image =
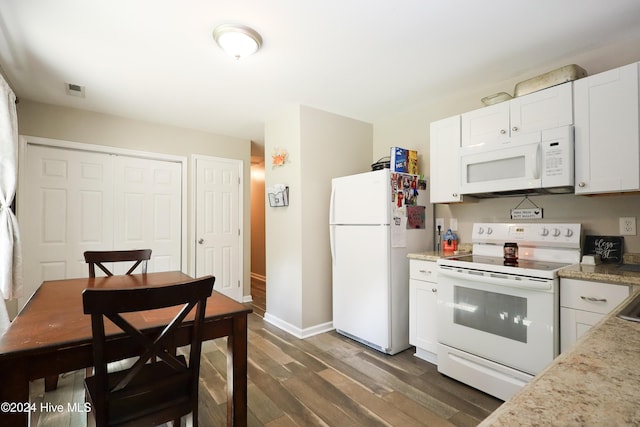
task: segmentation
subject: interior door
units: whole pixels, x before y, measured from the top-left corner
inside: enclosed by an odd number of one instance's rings
[[[198,157],[194,159],[196,174],[195,192],[196,216],[196,277],[210,274],[216,276],[215,289],[220,292],[238,301],[242,301],[241,228],[240,191],[242,162],[228,159]]]
[[[121,190],[116,192],[114,216],[118,226],[115,230],[113,247],[120,249],[137,249],[152,248],[152,257],[148,266],[148,272],[171,271],[181,270],[181,223],[182,186],[181,179],[181,163],[122,156],[117,156],[115,162],[115,186]],[[114,266],[113,274],[124,274],[129,266],[124,263]]]
[[[18,211],[22,231],[24,272],[24,296],[18,300],[20,309],[43,281],[87,276],[87,268],[83,256],[83,251],[99,248],[111,248],[113,244],[113,155],[28,144],[26,150],[23,186],[20,190],[20,196],[23,200]]]

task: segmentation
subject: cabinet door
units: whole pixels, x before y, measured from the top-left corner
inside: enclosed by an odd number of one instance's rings
[[[459,191],[460,187],[459,153],[460,147],[460,116],[458,115],[431,123],[430,128],[430,199],[431,203],[439,203],[458,202],[463,201]]]
[[[410,284],[410,343],[415,346],[420,350],[425,350],[433,354],[437,354],[437,320],[436,316],[437,304],[437,284],[411,279]]]
[[[638,63],[629,65],[592,76],[574,82],[575,138],[575,170],[576,194],[585,194],[632,191],[640,190],[640,141]]]
[[[573,123],[573,96],[572,83],[570,82],[513,99],[509,102],[510,106],[510,131],[512,137],[522,134],[541,131],[547,129],[570,125]]]
[[[508,142],[510,137],[510,104],[508,101],[497,104],[469,112],[461,115],[461,127],[462,131],[461,146],[467,146],[479,144],[487,144]]]
[[[568,349],[583,335],[593,326],[606,316],[603,314],[590,312],[563,307],[561,307],[560,317],[561,325],[561,335],[560,340],[561,352],[564,352]]]

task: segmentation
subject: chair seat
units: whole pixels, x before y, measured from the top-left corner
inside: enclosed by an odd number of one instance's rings
[[[145,364],[141,371],[123,391],[112,392],[109,396],[108,401],[109,425],[118,426],[134,425],[139,426],[154,426],[174,420],[177,412],[186,416],[192,409],[190,396],[191,372],[187,370],[183,372],[177,372],[162,361]],[[85,378],[85,387],[93,409],[94,401],[92,397],[97,395],[95,376]],[[130,370],[125,370],[109,373],[107,377],[110,388],[114,387]],[[181,355],[177,358],[186,365],[186,359]],[[149,388],[149,381],[153,382],[154,388]],[[163,381],[158,381],[159,377]]]

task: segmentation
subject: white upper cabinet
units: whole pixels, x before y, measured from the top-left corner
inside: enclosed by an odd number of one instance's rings
[[[460,164],[459,160],[460,142],[460,115],[451,117],[430,123],[430,199],[431,203],[439,203],[462,202],[462,197],[460,191]]]
[[[523,96],[504,102],[462,114],[461,118],[462,146],[485,144],[504,143],[519,135],[572,124],[573,120],[572,97],[572,83],[569,82]]]
[[[575,194],[589,194],[636,191],[640,189],[640,138],[639,107],[639,63],[635,63],[575,81],[574,86],[575,130]]]

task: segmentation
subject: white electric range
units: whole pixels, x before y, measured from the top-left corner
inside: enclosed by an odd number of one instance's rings
[[[504,400],[512,396],[555,358],[559,352],[559,281],[557,273],[560,269],[580,262],[581,224],[513,223],[476,223],[472,232],[473,254],[438,260],[438,370],[444,374]],[[518,260],[504,258],[504,243],[517,244]]]

